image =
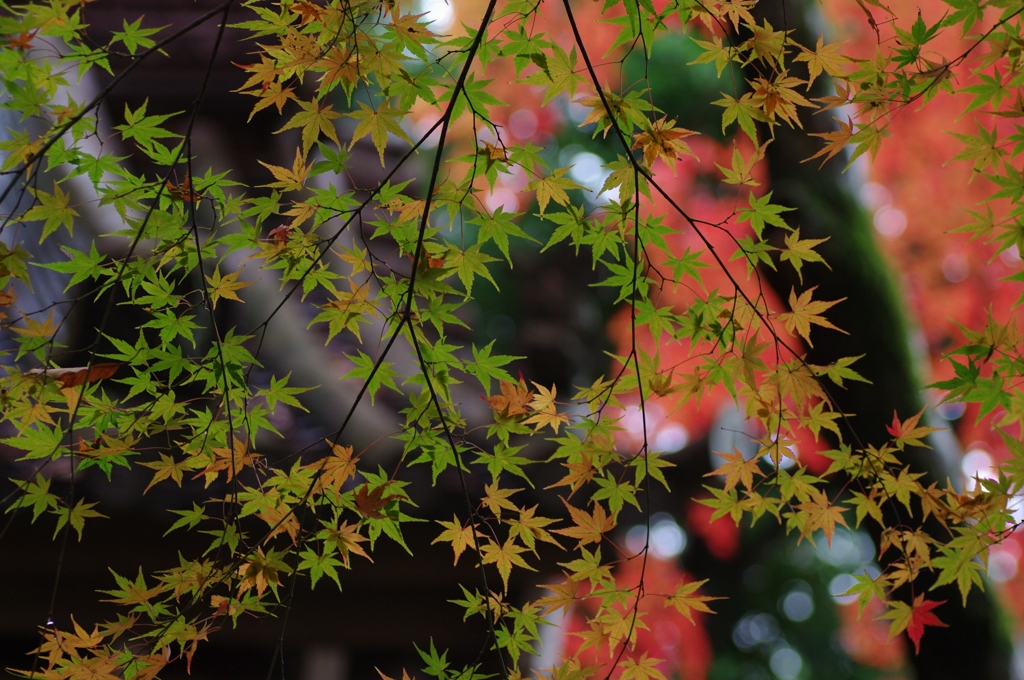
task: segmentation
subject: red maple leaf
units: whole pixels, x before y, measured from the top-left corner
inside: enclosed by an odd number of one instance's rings
[[[926,626],[944,627],[948,626],[931,611],[946,601],[930,601],[924,600],[924,594],[919,594],[915,599],[911,607],[911,611],[906,630],[908,635],[915,647],[915,654],[919,654],[919,645]]]

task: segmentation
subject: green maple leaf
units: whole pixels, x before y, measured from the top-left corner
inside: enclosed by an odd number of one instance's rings
[[[23,215],[21,221],[45,220],[40,239],[40,243],[61,225],[65,226],[69,233],[72,233],[74,218],[79,216],[78,212],[69,206],[71,195],[62,191],[59,185],[55,181],[53,185],[54,194],[49,194],[40,190],[29,188],[29,190],[40,203],[34,206]]]
[[[791,208],[770,204],[772,192],[769,192],[759,198],[750,193],[749,200],[749,208],[740,208],[737,222],[749,222],[759,239],[763,238],[762,233],[766,225],[771,225],[789,230],[790,228],[781,216],[782,213],[795,210]]]
[[[802,284],[802,265],[807,262],[820,262],[828,266],[824,259],[813,248],[828,240],[828,237],[823,239],[800,239],[800,229],[798,228],[793,232],[786,235],[785,240],[786,248],[780,251],[780,257],[782,261],[788,261],[797,272],[800,283]]]
[[[514,540],[510,538],[501,546],[493,542],[488,543],[482,547],[482,564],[495,564],[503,581],[504,590],[508,591],[508,580],[513,566],[518,566],[533,571],[537,571],[527,564],[520,554],[527,551],[527,548],[515,545]]]
[[[729,125],[736,122],[754,144],[758,143],[755,121],[768,122],[768,118],[753,99],[753,94],[748,92],[736,99],[727,94],[722,92],[724,98],[711,103],[725,108],[722,117],[722,130],[724,134]]]
[[[44,478],[41,474],[37,474],[34,481],[9,480],[19,487],[21,495],[4,511],[10,513],[17,508],[26,507],[32,507],[32,523],[45,511],[56,509],[58,504],[57,496],[49,492],[51,480]]]
[[[129,24],[126,19],[123,19],[123,31],[115,31],[112,33],[111,44],[118,42],[123,43],[130,54],[134,55],[139,47],[148,48],[155,46],[155,42],[148,37],[162,31],[164,27],[146,29],[141,27],[141,22],[144,17],[140,16],[137,20]]]
[[[473,283],[477,275],[481,276],[486,279],[498,290],[497,285],[486,265],[499,260],[481,251],[481,247],[479,243],[463,251],[453,248],[452,253],[445,261],[445,268],[456,271],[465,288],[465,294],[468,298],[472,292]]]
[[[535,191],[540,210],[540,215],[543,217],[546,207],[552,199],[561,206],[569,206],[570,200],[565,191],[575,189],[588,189],[563,176],[571,168],[567,167],[554,170],[548,177],[536,179],[527,185],[527,189]]]
[[[341,146],[332,120],[340,118],[342,114],[335,112],[330,104],[322,108],[316,100],[308,102],[304,101],[298,102],[302,110],[296,114],[282,127],[275,134],[283,132],[290,129],[301,128],[303,155],[307,154],[322,132],[336,144]],[[353,144],[361,135],[353,134]],[[377,146],[377,137],[371,133],[373,141]],[[356,114],[349,114],[356,118]],[[355,132],[359,133],[359,126]]]
[[[85,518],[105,518],[106,516],[92,509],[99,503],[85,503],[84,499],[79,499],[76,505],[72,508],[64,507],[53,511],[57,516],[57,523],[54,535],[56,537],[64,525],[70,523],[71,527],[75,529],[78,535],[79,540],[81,540],[84,527]]]
[[[384,166],[384,154],[387,144],[389,133],[395,135],[412,145],[412,142],[400,125],[399,121],[406,116],[408,112],[392,108],[387,102],[382,103],[376,110],[359,101],[360,111],[350,112],[344,115],[360,120],[353,134],[348,148],[350,151],[358,140],[369,134],[375,147],[378,151],[382,167]]]

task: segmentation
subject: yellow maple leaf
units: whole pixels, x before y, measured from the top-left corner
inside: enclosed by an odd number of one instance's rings
[[[536,179],[527,185],[527,189],[535,191],[541,215],[543,215],[548,204],[552,200],[563,206],[567,206],[571,202],[565,190],[578,189],[588,190],[584,187],[564,176],[571,166],[554,170],[548,177]]]
[[[695,592],[709,580],[705,579],[700,581],[679,584],[673,594],[667,597],[664,604],[665,607],[673,606],[693,624],[692,610],[711,614],[715,613],[704,603],[712,601],[726,598],[699,595]]]
[[[215,309],[219,299],[223,298],[240,302],[244,302],[237,295],[236,291],[251,285],[255,282],[237,281],[240,271],[232,272],[222,277],[218,266],[215,270],[212,276],[207,275],[206,280],[210,287],[209,292],[212,307]]]
[[[277,188],[287,191],[301,191],[312,166],[305,166],[303,158],[300,149],[296,148],[295,157],[291,170],[279,166],[271,165],[258,160],[258,162],[269,170],[277,181],[260,186],[271,188]]]
[[[508,591],[508,580],[513,566],[518,566],[533,571],[537,571],[532,566],[531,568],[519,554],[527,551],[526,547],[516,546],[513,539],[509,539],[501,546],[491,540],[482,547],[482,564],[496,564],[503,581],[504,591]]]
[[[821,314],[847,298],[831,301],[812,301],[812,296],[817,287],[815,286],[805,291],[798,297],[793,288],[789,297],[790,312],[783,313],[778,316],[784,323],[787,330],[791,332],[796,332],[813,348],[813,344],[810,339],[810,328],[812,324],[831,329],[847,334],[846,332],[834,325],[825,318]]]
[[[436,522],[446,529],[436,538],[431,543],[445,542],[451,544],[454,554],[454,560],[453,564],[457,564],[460,557],[467,547],[471,548],[475,548],[475,531],[472,524],[463,526],[458,517],[453,515],[453,521],[449,522],[438,520]]]

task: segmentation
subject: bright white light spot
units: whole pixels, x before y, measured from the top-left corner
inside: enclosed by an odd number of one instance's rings
[[[437,118],[431,114],[414,120],[410,116],[403,119],[402,126],[413,141],[417,142],[425,136],[437,122]],[[425,147],[435,147],[440,135],[440,126],[437,126],[430,135],[424,142]]]
[[[604,160],[595,154],[585,151],[575,154],[571,159],[572,167],[569,172],[570,177],[578,183],[591,191],[590,197],[596,200],[606,178],[612,173],[603,167]]]
[[[675,453],[685,448],[689,441],[689,434],[686,427],[678,423],[673,422],[669,422],[659,429],[654,440],[654,449],[664,453]]]
[[[635,525],[629,529],[626,538],[626,545],[629,552],[633,554],[638,554],[644,549],[646,542],[647,529],[646,525]]]
[[[497,188],[487,196],[484,203],[493,214],[500,206],[504,213],[513,213],[519,211],[519,200],[516,194],[507,189],[501,188]]]
[[[783,469],[789,469],[796,465],[799,455],[799,451],[797,445],[792,445],[785,448],[789,451],[789,455],[783,455],[780,460],[779,467]]]
[[[853,575],[849,574],[839,574],[830,581],[829,586],[829,592],[838,603],[843,604],[849,604],[857,601],[858,597],[856,594],[852,595],[845,595],[857,582]]]
[[[1000,253],[1000,258],[1007,266],[1015,268],[1021,265],[1022,260],[1018,246],[1014,245]]]
[[[654,434],[654,428],[664,419],[664,411],[656,404],[647,404],[643,410],[638,405],[633,405],[626,408],[619,424],[634,442],[643,443],[645,432],[649,440]]]
[[[962,281],[967,278],[969,271],[969,264],[966,258],[960,253],[951,253],[944,258],[941,265],[941,269],[944,276],[949,282],[956,283]]]
[[[431,22],[428,26],[429,30],[435,33],[442,33],[447,30],[454,24],[455,18],[455,14],[452,7],[444,0],[420,0],[418,13],[426,12],[427,16],[423,18],[423,22]]]
[[[567,113],[569,118],[578,125],[589,115],[591,109],[575,102],[570,102],[567,106]]]
[[[999,584],[1010,580],[1017,574],[1020,556],[1020,547],[1015,541],[1009,540],[1003,543],[991,546],[989,551],[988,568],[988,574],[991,579]]]
[[[685,549],[687,542],[686,534],[678,524],[670,517],[656,522],[652,527],[650,544],[652,553],[655,557],[662,559],[671,559],[679,555]]]
[[[818,558],[834,567],[845,568],[858,567],[870,562],[874,558],[875,549],[872,540],[866,533],[859,531],[849,531],[838,528],[834,535],[830,546],[826,543],[819,546],[815,553]]]
[[[859,192],[860,198],[863,204],[871,211],[875,211],[890,204],[891,200],[891,195],[888,189],[879,183],[869,182],[863,185]]]
[[[756,614],[748,614],[741,618],[733,630],[732,637],[736,646],[743,651],[749,651],[757,645],[770,644],[777,640],[779,635],[778,624],[775,618],[769,614],[758,613]]]
[[[889,206],[884,206],[875,213],[873,220],[874,227],[881,235],[889,239],[894,239],[899,237],[905,231],[907,224],[907,216],[902,210]]]
[[[651,519],[651,529],[649,545],[652,556],[661,559],[672,559],[682,553],[687,543],[687,537],[685,532],[668,513],[656,513]],[[641,552],[647,542],[647,525],[641,524],[630,528],[626,536],[626,548],[635,555]]]
[[[510,130],[515,137],[521,140],[526,140],[531,139],[538,129],[538,119],[535,113],[529,109],[518,109],[511,114],[508,120],[508,125]]]
[[[799,674],[802,668],[802,658],[798,652],[788,647],[781,647],[772,654],[769,661],[769,664],[772,671],[780,680],[795,680]]]
[[[790,620],[796,622],[800,622],[805,621],[813,615],[815,607],[813,599],[811,595],[809,586],[804,583],[800,583],[785,595],[780,602],[780,608],[783,614]]]
[[[1024,496],[1020,491],[1008,500],[1007,509],[1013,516],[1015,522],[1020,523],[1024,522]]]
[[[961,470],[965,478],[965,483],[969,491],[975,489],[976,485],[975,478],[993,479],[997,476],[993,467],[993,461],[990,455],[984,450],[975,448],[968,451],[963,457],[961,464]]]

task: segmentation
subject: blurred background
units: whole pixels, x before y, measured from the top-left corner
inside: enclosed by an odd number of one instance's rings
[[[927,406],[927,420],[950,429],[932,438],[934,453],[918,461],[932,476],[970,486],[1008,454],[990,426],[998,412],[984,416],[921,386],[949,377],[940,357],[963,340],[958,325],[982,328],[990,311],[1001,318],[1011,313],[1021,287],[1004,279],[1021,268],[1016,246],[996,257],[994,247],[950,232],[966,220],[959,210],[987,195],[982,179],[971,182],[969,164],[941,165],[957,151],[943,130],[974,126],[969,117],[954,123],[960,102],[940,97],[923,111],[907,111],[892,123],[896,144],[842,172],[844,158],[819,167],[802,161],[818,150],[804,135],[782,131],[755,174],[777,203],[790,206],[805,238],[831,238],[820,250],[832,268],[805,269],[805,285],[819,285],[822,299],[848,298],[831,320],[850,334],[824,332],[807,360],[821,366],[838,357],[866,355],[856,367],[872,384],[851,383],[838,398],[865,443],[884,441],[894,409],[903,417]],[[725,391],[683,408],[669,398],[649,402],[645,422],[652,443],[676,466],[665,471],[673,493],[655,489],[648,580],[709,579],[705,594],[727,598],[692,623],[669,610],[653,612],[639,643],[665,659],[667,678],[727,680],[1012,677],[1024,604],[1024,577],[1017,572],[1022,546],[1015,536],[991,550],[987,594],[975,592],[962,612],[954,589],[941,613],[951,632],[929,630],[917,659],[901,637],[888,644],[888,626],[843,596],[855,573],[878,573],[874,539],[866,530],[840,530],[830,546],[791,541],[769,520],[741,529],[690,499],[704,494],[705,474],[720,464],[712,452],[749,448],[752,432]],[[432,544],[438,525],[465,507],[457,477],[444,473],[432,488],[428,469],[406,470],[420,523],[408,525],[406,537],[414,559],[390,541],[378,544],[373,564],[357,561],[342,576],[342,592],[325,583],[314,594],[299,586],[287,618],[243,619],[204,644],[190,671],[197,680],[289,677],[298,680],[365,680],[422,666],[416,650],[435,645],[457,664],[488,660],[483,626],[461,620],[459,583],[475,583],[471,560],[452,567],[449,547]],[[110,615],[95,593],[114,585],[108,567],[123,575],[166,568],[205,547],[200,537],[162,536],[182,511],[222,491],[195,482],[158,486],[143,495],[151,473],[115,469],[110,478],[91,468],[76,483],[110,517],[70,544],[63,560],[45,525],[7,516],[0,542],[0,665],[23,667],[54,596],[57,611],[84,624]],[[494,342],[494,353],[522,356],[512,368],[567,395],[609,373],[609,353],[627,348],[628,316],[588,261],[563,244],[541,252],[533,246],[512,250],[513,269],[496,269],[498,289],[478,285],[453,336],[460,344]],[[737,67],[718,78],[713,65],[689,65],[699,54],[692,27],[676,26],[675,34],[658,40],[647,63],[639,52],[601,70],[612,86],[630,87],[646,78],[654,103],[682,126],[703,133],[691,141],[698,158],[681,160],[675,174],[661,167],[657,177],[692,214],[713,221],[733,212],[738,195],[723,183],[716,162],[728,166],[732,138],[722,134],[719,108],[706,105],[726,89],[742,92],[745,74]],[[268,376],[292,372],[292,385],[324,385],[301,397],[307,411],[282,407],[274,418],[283,438],[260,448],[267,456],[282,455],[321,439],[334,429],[359,385],[337,380],[353,366],[345,356],[363,346],[344,335],[327,344],[322,325],[305,330],[316,311],[310,305],[287,304],[260,357]],[[252,188],[270,179],[258,160],[288,166],[293,143],[269,109],[248,119],[252,100],[238,93],[253,46],[228,29],[192,136],[197,175],[208,168]],[[613,198],[600,192],[617,147],[581,124],[587,109],[562,96],[542,106],[542,92],[508,84],[511,73],[494,72],[494,94],[515,104],[502,109],[502,134],[540,146],[551,167],[571,166],[571,179],[591,190],[583,198],[593,208]],[[108,130],[122,122],[125,106],[168,114],[194,106],[218,25],[209,21],[170,46],[167,56],[148,60],[112,92],[102,113]],[[861,14],[838,1],[791,3],[783,20],[781,4],[763,1],[756,11],[809,45],[822,33],[868,55],[875,37]],[[146,26],[182,26],[215,6],[208,0],[94,0],[82,14],[97,45],[141,14]],[[488,208],[527,213],[521,226],[531,237],[546,243],[552,226],[540,220],[524,174],[501,175],[486,201]],[[397,429],[401,395],[380,395],[374,408],[360,408],[352,439],[359,449]],[[532,669],[545,668],[578,639],[585,613],[571,610],[544,628]],[[423,0],[413,10],[428,13],[436,33],[458,32],[479,17],[480,2]],[[347,173],[332,178],[341,188],[370,188],[384,176],[373,145],[359,143],[352,150]],[[226,324],[254,328],[281,299],[275,282],[254,284]],[[61,340],[73,350],[92,343],[90,320],[104,300],[74,308]],[[97,207],[84,211],[76,248],[120,227],[117,218]],[[598,22],[598,3],[576,3],[593,54],[603,54],[611,33]],[[618,541],[642,548],[647,528],[640,514],[626,510],[621,517]],[[816,474],[828,467],[826,440],[798,442],[796,455]],[[26,479],[31,470],[0,445],[0,478]],[[558,573],[514,579],[513,595],[523,602]],[[470,422],[483,422],[491,412],[468,386],[462,402]],[[396,178],[420,184],[431,156],[426,148]],[[680,252],[699,245],[693,234],[669,219],[670,241]],[[413,139],[436,120],[436,112],[423,110],[403,122]],[[40,309],[61,296],[61,279],[32,291]],[[553,7],[548,33],[566,46],[572,37]],[[658,349],[683,369],[691,348],[664,343]],[[784,299],[794,281],[765,270],[776,298]],[[644,417],[634,404],[623,438],[642,436]],[[132,340],[138,323],[127,314],[115,321],[120,336]],[[528,505],[558,503],[553,495],[525,491],[519,499]],[[684,308],[691,294],[665,289],[662,299]],[[54,489],[68,482],[68,470],[50,469]],[[804,121],[809,130],[830,129],[825,115]],[[106,84],[101,73],[81,87],[97,92]],[[919,9],[904,1],[891,6],[909,18]],[[638,575],[623,567],[616,577],[626,585]],[[968,653],[975,655],[973,675],[963,674]],[[98,239],[116,257],[119,241]],[[471,493],[482,492],[483,480],[470,478]],[[820,97],[833,93],[823,77]],[[4,128],[32,124],[9,119]],[[173,666],[162,677],[185,673]]]

